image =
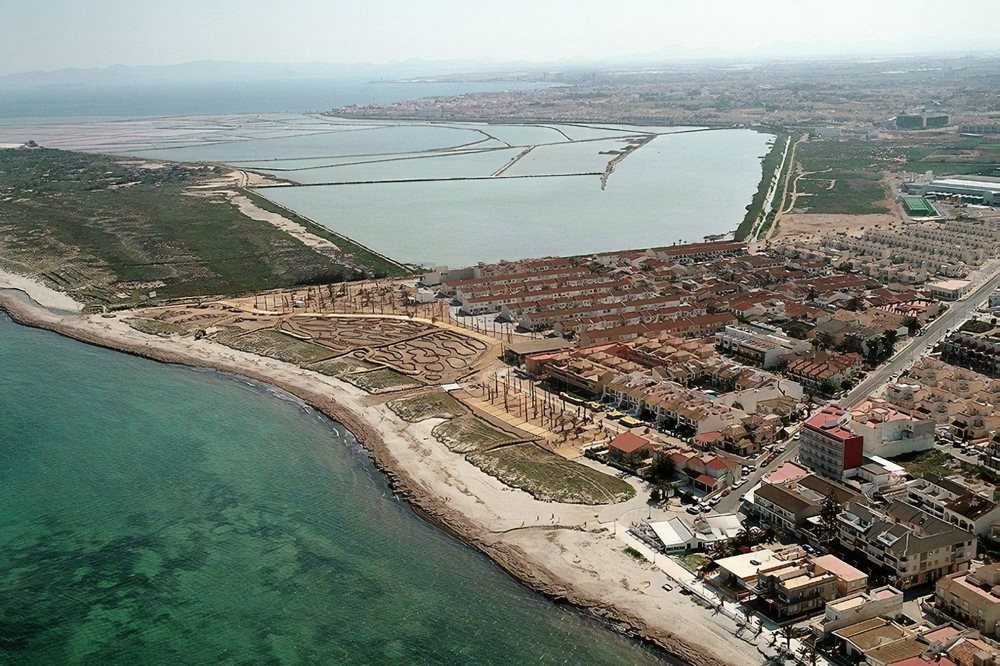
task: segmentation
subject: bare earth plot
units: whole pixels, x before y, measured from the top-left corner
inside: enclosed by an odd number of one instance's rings
[[[436,327],[421,322],[373,317],[369,318],[340,318],[292,317],[282,321],[281,329],[307,338],[316,343],[329,348],[339,353],[346,353],[359,348],[365,348],[388,344],[431,332]]]
[[[468,460],[508,485],[524,490],[538,499],[583,504],[600,504],[626,501],[634,496],[634,489],[624,481],[590,468],[565,459],[532,443],[527,443],[471,453],[467,456]]]
[[[466,413],[465,409],[455,398],[443,391],[435,390],[388,403],[388,407],[401,418],[409,422],[416,422],[432,418],[453,418],[461,416]]]
[[[380,368],[372,371],[346,374],[341,375],[341,378],[371,393],[375,394],[415,387],[420,385],[419,381],[388,368]]]
[[[333,356],[333,352],[323,347],[300,340],[275,330],[262,330],[244,333],[238,329],[229,328],[218,334],[216,340],[225,345],[239,350],[273,358],[298,365],[305,365],[317,362]]]
[[[422,337],[378,348],[370,355],[369,359],[395,368],[405,373],[420,376],[426,383],[441,383],[452,382],[468,374],[489,348],[485,342],[450,331],[439,330]]]

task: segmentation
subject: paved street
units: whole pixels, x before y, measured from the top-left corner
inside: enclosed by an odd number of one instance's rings
[[[964,298],[951,304],[948,310],[925,328],[923,335],[915,337],[882,367],[872,372],[838,403],[844,407],[853,407],[888,382],[890,377],[910,367],[917,358],[948,335],[948,331],[960,325],[1000,284],[1000,260],[993,260],[985,265],[973,279],[977,286]],[[750,474],[747,480],[719,502],[716,509],[719,513],[735,512],[738,508],[743,494],[756,485],[764,475],[797,456],[799,442],[791,439],[787,442],[785,451],[769,463]]]
[[[840,401],[842,407],[851,407],[860,402],[887,382],[892,375],[899,373],[908,368],[921,354],[930,349],[946,336],[949,330],[958,326],[979,306],[1000,283],[1000,261],[993,260],[979,273],[986,278],[974,290],[961,300],[951,303],[949,309],[926,327],[922,336],[915,337],[888,362],[878,369],[872,372]]]

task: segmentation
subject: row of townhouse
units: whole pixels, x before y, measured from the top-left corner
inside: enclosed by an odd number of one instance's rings
[[[682,306],[682,300],[676,296],[650,296],[645,292],[639,292],[623,298],[616,298],[610,301],[578,301],[576,305],[539,308],[533,304],[516,312],[507,308],[501,309],[501,315],[517,321],[519,328],[526,330],[541,330],[549,328],[560,330],[572,330],[573,324],[597,317],[647,312],[666,313],[675,312],[678,317],[683,313],[702,314],[705,310],[689,306]]]
[[[700,391],[687,389],[677,383],[657,378],[644,371],[617,376],[605,385],[603,398],[612,402],[620,409],[648,417],[656,422],[664,422],[691,429],[695,433],[719,431],[731,424],[737,423],[746,413],[711,401]]]
[[[1000,428],[1000,379],[992,379],[980,373],[946,363],[932,357],[920,360],[911,367],[907,381],[891,384],[887,387],[886,398],[890,401],[935,422],[938,426],[948,428],[952,436],[963,441],[983,441]]]
[[[553,326],[554,331],[563,335],[573,334],[578,335],[588,330],[617,328],[661,322],[674,322],[706,315],[705,310],[697,306],[685,305],[637,310],[621,309],[615,312],[572,321],[558,322]]]
[[[591,296],[599,294],[609,297],[614,297],[617,289],[621,288],[622,284],[618,281],[608,281],[604,277],[599,281],[582,283],[575,286],[558,286],[529,291],[512,291],[496,292],[458,298],[462,312],[471,315],[476,315],[498,313],[505,305],[513,311],[522,305],[539,299],[560,296],[572,297]]]
[[[523,282],[499,285],[492,283],[470,287],[466,286],[460,286],[455,289],[455,298],[459,300],[473,299],[493,295],[497,296],[505,294],[533,292],[562,287],[574,287],[608,281],[610,276],[587,271],[560,277],[531,279]]]
[[[465,279],[453,280],[446,280],[443,285],[444,290],[452,294],[456,294],[460,291],[473,291],[483,289],[490,291],[495,291],[515,285],[521,285],[543,280],[558,281],[576,276],[592,274],[587,265],[566,265],[542,270],[523,271],[519,270]]]
[[[898,490],[899,497],[911,505],[917,507],[941,520],[967,531],[986,536],[994,525],[1000,524],[1000,505],[991,498],[972,489],[959,478],[945,478],[932,474],[927,474],[922,478],[914,479]]]
[[[952,365],[963,367],[993,378],[1000,378],[1000,327],[984,334],[977,334],[966,332],[956,332],[946,338],[942,345],[941,354],[942,360]]]
[[[820,393],[830,387],[837,391],[844,381],[853,380],[863,369],[863,361],[861,356],[855,353],[840,354],[836,353],[819,353],[790,359],[784,369],[784,374],[789,378],[797,382],[807,391],[811,393]]]
[[[578,338],[581,344],[587,345],[630,340],[668,335],[683,337],[702,337],[716,333],[735,321],[732,313],[714,313],[661,321],[622,326],[604,329],[589,329],[581,332]]]
[[[973,533],[959,528],[911,505],[895,499],[885,507],[876,507],[857,500],[848,503],[838,516],[840,547],[887,571],[893,578],[895,587],[905,590],[918,585],[933,582],[946,575],[967,570],[976,553],[976,538]]]

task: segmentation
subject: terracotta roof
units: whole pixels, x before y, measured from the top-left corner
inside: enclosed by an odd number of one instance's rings
[[[626,432],[615,437],[609,444],[610,447],[621,451],[625,453],[633,453],[650,444],[650,440],[630,432]]]

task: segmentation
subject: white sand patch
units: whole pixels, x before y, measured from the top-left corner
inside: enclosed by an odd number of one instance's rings
[[[230,198],[238,207],[241,213],[254,220],[266,222],[282,230],[301,241],[308,246],[321,251],[332,252],[339,252],[340,248],[329,240],[313,234],[302,226],[278,214],[264,210],[255,205],[248,197],[231,193]]]
[[[80,312],[84,306],[67,294],[56,290],[45,285],[35,279],[0,270],[0,289],[14,289],[22,291],[38,303],[48,308]]]

